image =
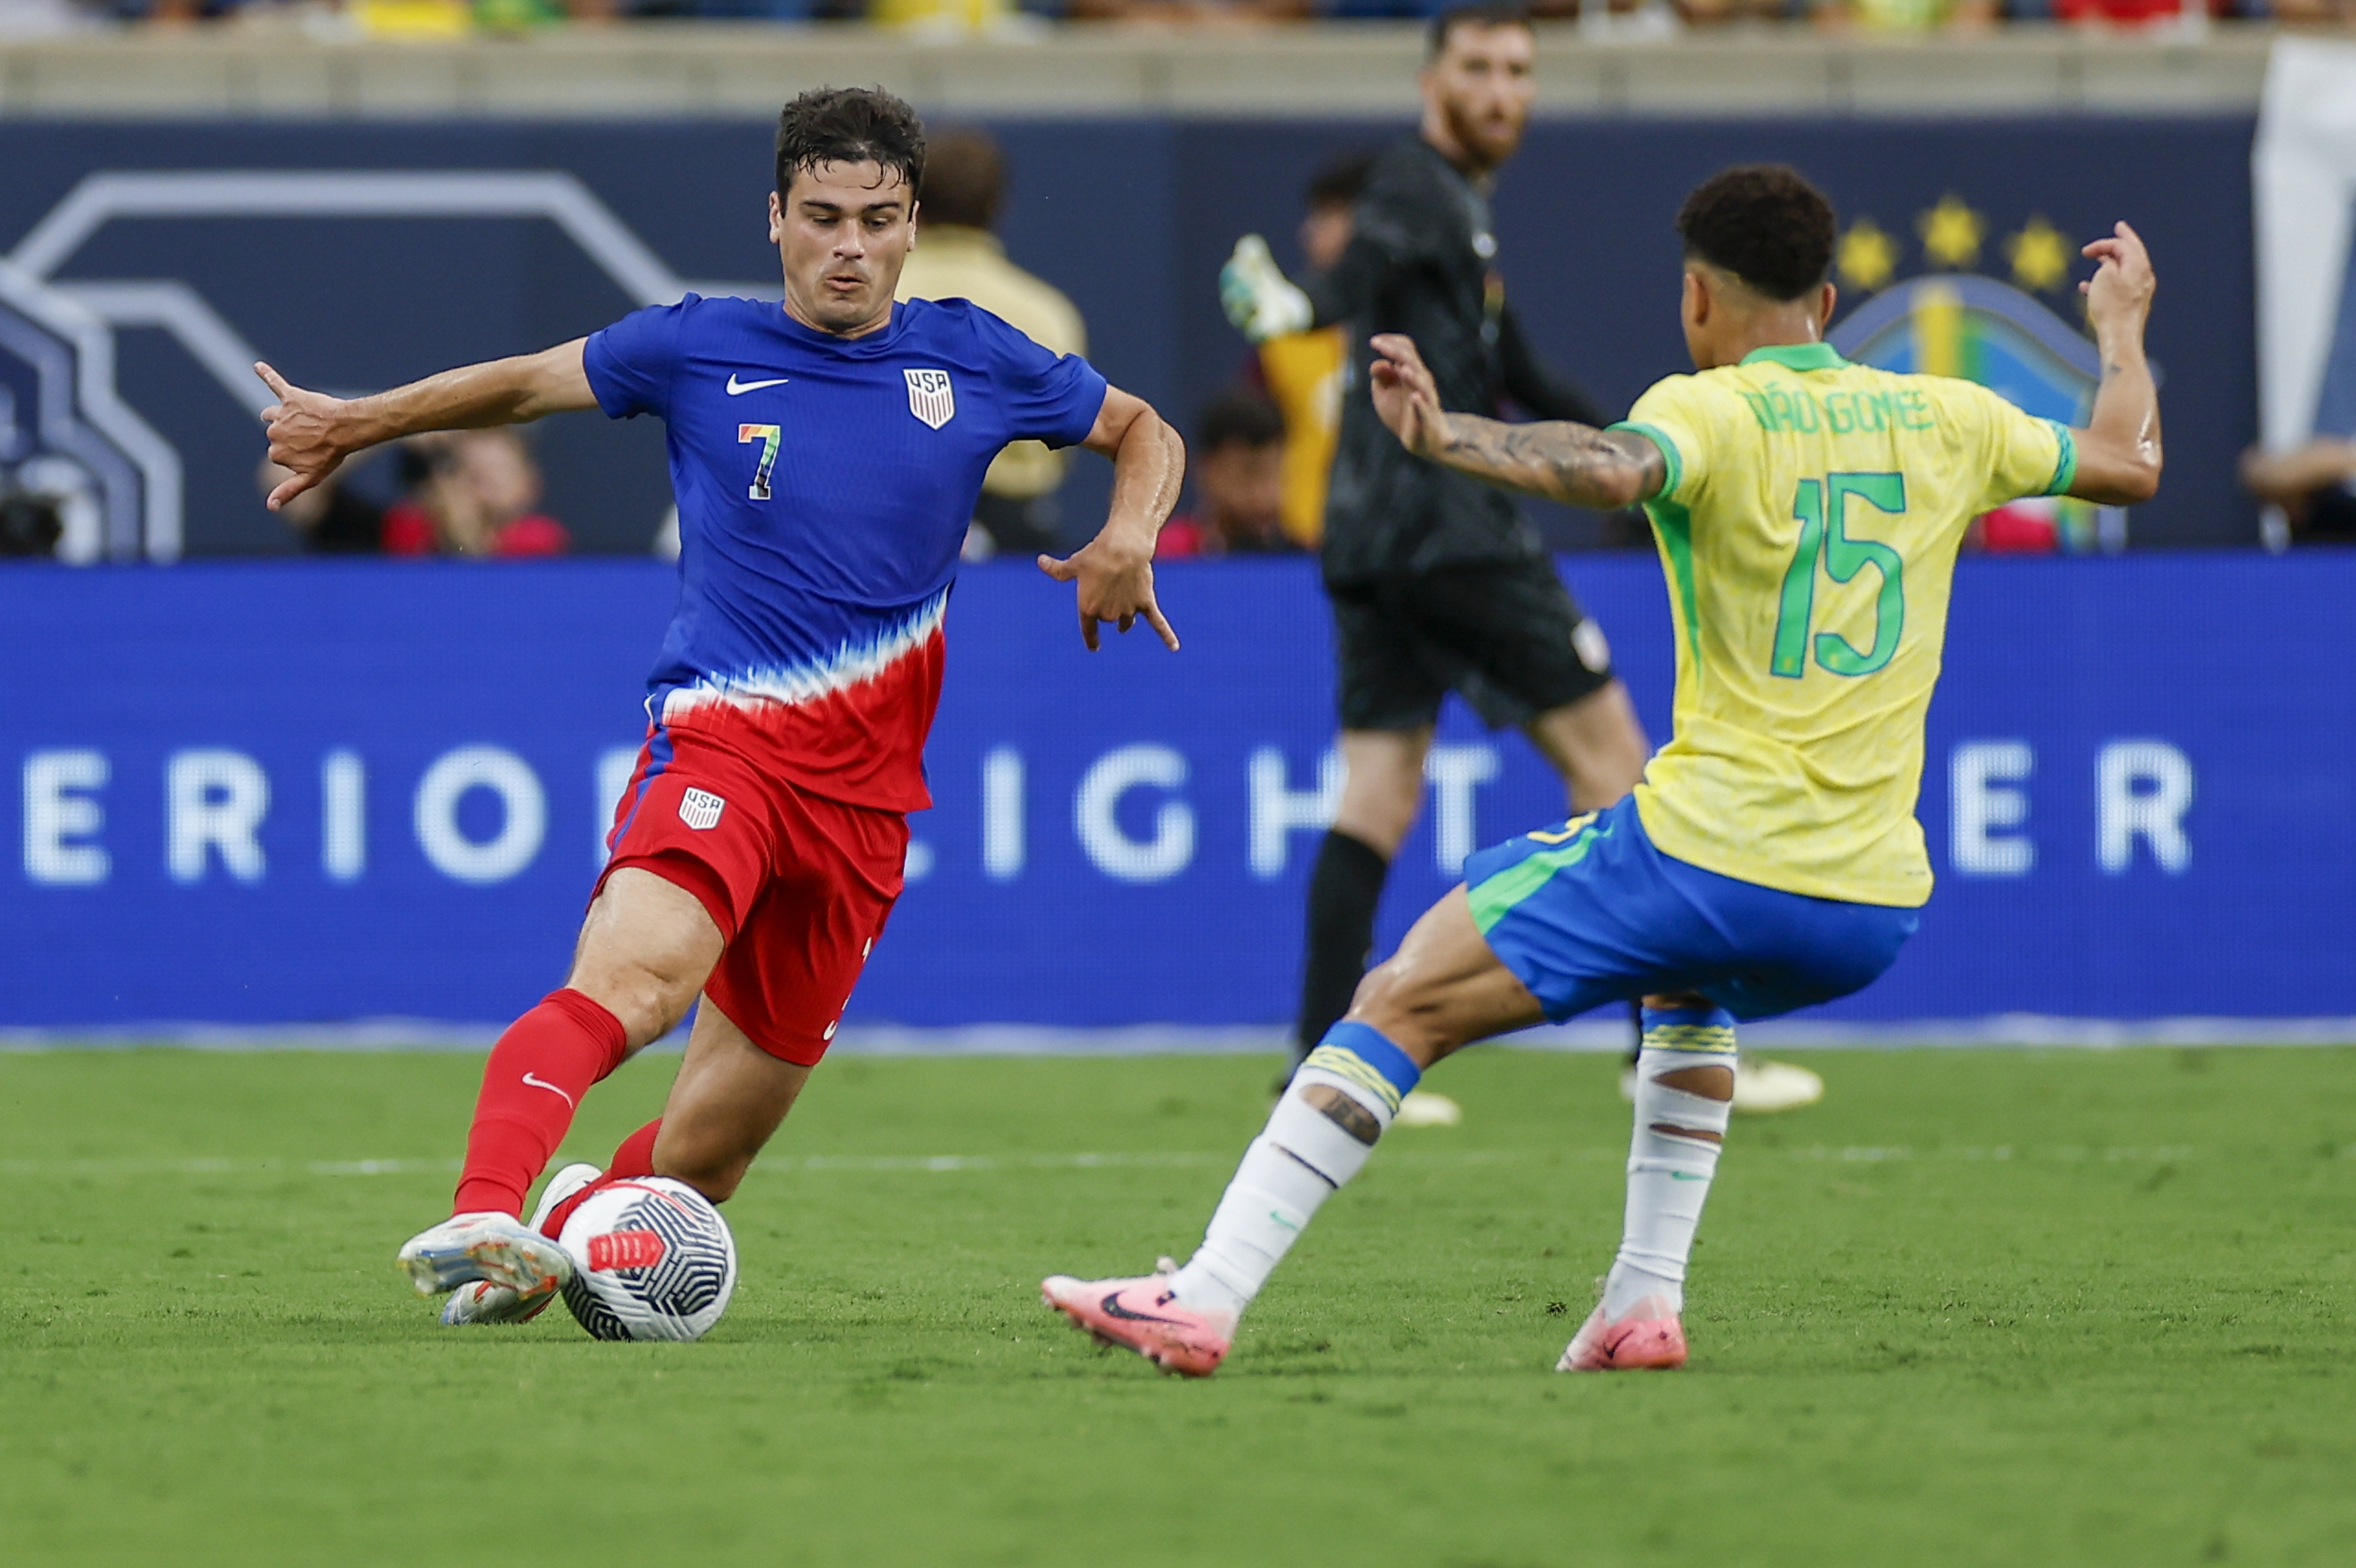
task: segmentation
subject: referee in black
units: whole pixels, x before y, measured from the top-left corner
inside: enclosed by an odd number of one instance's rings
[[[1378,332],[1411,336],[1438,380],[1443,407],[1487,411],[1508,400],[1532,417],[1603,426],[1609,418],[1537,359],[1504,293],[1487,195],[1495,174],[1522,142],[1533,94],[1534,31],[1519,6],[1476,3],[1442,11],[1430,25],[1419,130],[1385,151],[1371,168],[1347,249],[1328,273],[1295,283],[1282,277],[1258,236],[1246,237],[1221,277],[1228,315],[1251,340],[1348,321],[1353,350],[1326,515],[1322,569],[1337,623],[1344,796],[1313,871],[1309,901],[1307,960],[1295,1039],[1297,1062],[1346,1010],[1370,955],[1375,914],[1390,863],[1420,809],[1425,758],[1445,693],[1456,689],[1491,728],[1519,727],[1564,778],[1573,814],[1601,809],[1625,795],[1639,779],[1650,750],[1599,628],[1582,615],[1537,538],[1508,495],[1408,454],[1376,416],[1367,389],[1368,338]]]

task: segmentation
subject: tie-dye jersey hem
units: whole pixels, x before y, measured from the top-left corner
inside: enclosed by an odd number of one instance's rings
[[[724,740],[788,780],[824,796],[889,810],[918,811],[931,805],[920,759],[937,699],[945,659],[944,619],[948,595],[946,590],[861,638],[845,641],[826,656],[793,663],[705,674],[692,680],[659,687],[647,700],[648,714],[659,725],[689,729]]]

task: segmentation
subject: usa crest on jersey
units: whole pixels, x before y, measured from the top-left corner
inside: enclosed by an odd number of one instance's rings
[[[911,369],[904,370],[907,387],[910,411],[931,429],[938,430],[955,416],[953,389],[948,371],[937,368]]]
[[[679,813],[681,819],[690,828],[698,831],[706,831],[716,826],[725,806],[724,799],[700,788],[691,787],[684,792]]]

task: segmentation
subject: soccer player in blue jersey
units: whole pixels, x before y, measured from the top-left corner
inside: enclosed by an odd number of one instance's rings
[[[920,761],[939,694],[947,596],[986,467],[1010,441],[1087,445],[1116,464],[1108,521],[1091,544],[1041,569],[1076,588],[1081,635],[1095,649],[1100,624],[1148,624],[1173,651],[1179,644],[1155,601],[1151,556],[1183,474],[1183,446],[1166,421],[1077,357],[1057,357],[968,301],[893,303],[903,263],[916,240],[925,141],[912,108],[882,91],[826,90],[802,94],[780,116],[769,230],[784,264],[784,303],[686,296],[542,353],[461,368],[372,397],[344,400],[293,387],[268,366],[256,367],[279,400],[266,413],[273,460],[293,472],[270,498],[278,507],[365,448],[416,432],[520,422],[568,409],[664,419],[681,535],[680,598],[646,700],[650,726],[565,983],[503,1033],[487,1063],[451,1219],[421,1231],[398,1253],[420,1294],[449,1293],[444,1323],[519,1321],[545,1307],[572,1269],[553,1238],[576,1203],[605,1182],[662,1174],[724,1200],[791,1107],[827,1044],[902,883],[906,813],[930,805]],[[574,1165],[549,1182],[529,1223],[522,1205],[587,1089],[677,1023],[702,998],[663,1117],[626,1139],[605,1169]]]

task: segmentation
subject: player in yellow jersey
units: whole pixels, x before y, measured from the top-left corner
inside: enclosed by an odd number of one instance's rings
[[[1927,709],[1939,670],[1953,564],[1967,522],[2006,500],[2051,493],[2126,506],[2156,492],[2161,462],[2157,395],[2141,345],[2155,280],[2141,240],[2125,225],[2084,249],[2099,266],[2084,288],[2104,368],[2087,429],[2035,421],[1976,384],[1850,366],[1821,340],[1832,313],[1833,209],[1789,167],[1728,169],[1693,192],[1677,219],[1685,248],[1682,317],[1697,375],[1666,378],[1609,431],[1564,422],[1515,426],[1441,409],[1432,379],[1407,338],[1375,339],[1374,397],[1384,421],[1410,451],[1492,483],[1587,507],[1646,505],[1668,578],[1677,642],[1674,736],[1627,800],[1472,856],[1462,884],[1427,912],[1308,1060],[1245,1157],[1190,1264],[1141,1279],[1045,1281],[1047,1301],[1101,1339],[1135,1348],[1165,1369],[1204,1374],[1224,1359],[1238,1317],[1325,1197],[1356,1173],[1422,1072],[1467,1042],[1634,996],[1645,1008],[1622,1241],[1599,1305],[1558,1363],[1564,1371],[1679,1366],[1687,1353],[1680,1318],[1687,1261],[1729,1121],[1737,1024],[1849,995],[1884,972],[1912,933],[1933,882],[1915,809]]]

